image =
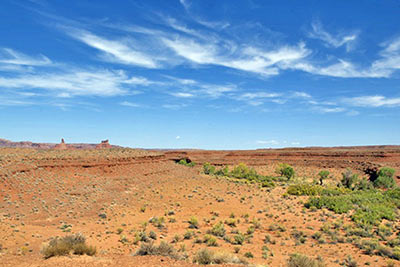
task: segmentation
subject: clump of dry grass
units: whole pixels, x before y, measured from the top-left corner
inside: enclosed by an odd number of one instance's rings
[[[69,255],[71,252],[76,255],[82,255],[87,254],[85,255],[93,256],[96,252],[96,247],[92,246],[88,246],[86,243],[86,238],[82,234],[78,233],[73,235],[69,235],[61,238],[59,237],[52,238],[48,243],[43,245],[41,252],[44,256],[45,259],[55,256],[60,256]]]
[[[300,254],[292,254],[288,260],[287,265],[287,267],[325,267],[325,264],[320,260],[315,260],[308,257],[304,255]]]
[[[174,259],[180,260],[185,258],[185,256],[178,253],[173,247],[173,246],[163,241],[157,246],[156,245],[155,246],[153,241],[149,241],[151,242],[146,242],[141,244],[140,248],[134,253],[134,256],[138,256],[153,255],[161,256],[170,257]]]
[[[215,264],[241,264],[246,265],[247,261],[231,253],[223,251],[219,251],[215,252],[210,250],[206,248],[204,249],[199,250],[193,258],[193,263],[204,264],[202,265]]]

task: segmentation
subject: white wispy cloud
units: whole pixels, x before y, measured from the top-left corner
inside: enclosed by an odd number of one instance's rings
[[[309,32],[309,37],[322,40],[328,46],[337,48],[346,45],[347,52],[348,51],[352,50],[352,45],[357,38],[358,36],[358,32],[354,31],[350,33],[342,33],[335,35],[332,34],[328,32],[324,29],[322,24],[318,21],[316,21],[311,24],[312,29],[313,30]]]
[[[35,105],[36,103],[32,101],[28,101],[23,99],[15,99],[13,98],[0,96],[0,106],[26,106]]]
[[[74,38],[83,42],[89,46],[97,49],[103,52],[102,57],[107,60],[113,62],[130,65],[134,65],[143,67],[148,68],[157,68],[159,65],[159,63],[154,56],[149,55],[138,49],[134,47],[132,43],[127,40],[109,40],[105,38],[98,36],[86,31],[71,30],[67,30],[69,35],[70,35]]]
[[[314,74],[326,76],[345,78],[390,78],[394,72],[400,69],[400,37],[399,37],[381,44],[382,49],[379,53],[380,58],[374,61],[368,66],[360,66],[353,62],[347,60],[339,59],[335,63],[327,65],[320,65],[312,64],[307,60],[302,61],[290,66],[289,68],[300,70]]]
[[[313,97],[309,94],[305,92],[296,91],[290,96],[293,98],[300,98],[309,99]]]
[[[177,110],[187,107],[187,104],[163,104],[162,107],[166,109]]]
[[[187,10],[190,8],[190,4],[191,5],[189,0],[179,0],[183,7]]]
[[[301,70],[308,73],[326,76],[342,78],[386,78],[390,77],[393,72],[392,70],[380,68],[374,68],[373,66],[365,67],[361,67],[357,66],[353,63],[342,59],[338,59],[336,63],[324,66],[314,65],[306,61],[300,62],[289,66],[289,68],[294,69]]]
[[[233,85],[216,85],[208,84],[205,84],[201,85],[199,90],[198,91],[199,93],[204,95],[204,94],[211,97],[216,98],[220,97],[225,94],[237,90],[237,87]]]
[[[334,107],[330,108],[324,107],[319,107],[318,110],[323,113],[335,113],[344,112],[346,109],[342,107]]]
[[[144,77],[132,77],[124,81],[125,84],[140,85],[147,86],[155,84],[161,84],[161,82],[156,81],[152,81]]]
[[[400,97],[387,98],[387,97],[379,95],[376,95],[372,96],[361,96],[349,98],[345,98],[344,101],[347,104],[351,106],[362,107],[396,107],[400,106]]]
[[[383,71],[387,73],[387,76],[391,75],[393,71],[400,69],[400,37],[399,37],[389,42],[386,42],[380,45],[384,48],[383,49],[380,53],[380,54],[382,58],[377,60],[373,62],[372,67],[373,70]]]
[[[311,95],[305,92],[295,91],[296,92],[280,93],[259,91],[257,92],[249,92],[243,93],[239,95],[233,96],[234,100],[244,101],[248,104],[254,106],[261,106],[265,101],[270,102],[278,104],[284,104],[295,99],[306,99],[309,101],[313,101]]]
[[[126,74],[122,71],[96,70],[91,71],[87,70],[75,69],[63,72],[41,73],[43,72],[16,76],[14,77],[0,77],[0,86],[5,88],[22,89],[29,89],[29,88],[46,90],[46,91],[54,93],[59,97],[66,97],[78,95],[111,96],[118,95],[129,94],[129,87],[125,86],[125,83],[129,83],[129,79]]]
[[[163,44],[175,52],[178,56],[197,64],[203,64],[216,65],[259,74],[267,76],[272,75],[278,75],[280,66],[285,67],[305,57],[309,54],[309,50],[305,48],[305,43],[300,43],[296,46],[284,46],[268,51],[250,46],[246,46],[239,49],[239,44],[234,43],[225,40],[221,40],[217,43],[213,42],[203,42],[192,38],[178,37],[173,39],[162,37]]]
[[[172,92],[171,95],[179,98],[191,98],[195,96],[191,93],[183,92]]]
[[[258,92],[254,92],[250,93],[245,93],[241,95],[240,94],[240,99],[244,99],[249,100],[253,99],[268,98],[275,98],[281,96],[281,94],[276,93]]]
[[[9,48],[0,48],[0,64],[18,65],[35,66],[41,66],[48,65],[52,64],[52,61],[47,57],[43,55],[36,56],[34,57],[30,56]]]
[[[133,107],[137,108],[138,107],[142,107],[142,105],[140,104],[135,103],[127,101],[124,101],[120,103],[120,105],[129,107]]]
[[[168,75],[162,75],[165,77],[171,80],[178,82],[179,84],[186,85],[194,85],[198,83],[198,82],[192,79],[184,79],[175,77]]]
[[[230,84],[213,84],[197,81],[196,80],[179,78],[171,76],[163,75],[167,78],[172,82],[165,82],[164,85],[169,86],[175,88],[181,88],[181,91],[173,91],[168,93],[171,95],[180,98],[190,98],[194,97],[203,98],[219,98],[237,90],[237,86]]]
[[[229,31],[225,31],[223,35],[213,30],[191,28],[184,23],[172,17],[160,15],[160,20],[166,24],[159,28],[147,28],[135,25],[116,25],[112,24],[108,26],[130,34],[113,40],[99,36],[84,30],[66,30],[67,33],[76,39],[102,52],[101,59],[111,62],[137,66],[147,68],[164,68],[168,66],[184,65],[188,67],[195,65],[214,65],[256,74],[267,77],[277,75],[287,70],[295,70],[302,71],[316,75],[344,78],[389,78],[400,66],[400,37],[388,43],[383,43],[380,58],[368,64],[358,64],[347,59],[337,58],[331,56],[318,60],[314,59],[315,52],[306,46],[305,42],[301,41],[295,45],[281,44],[262,46],[251,38],[247,39],[231,37]],[[328,46],[335,47],[345,46],[349,49],[358,37],[358,32],[331,34],[324,30],[321,23],[313,23],[310,37],[323,40]],[[189,7],[188,1],[182,1],[182,5]],[[197,21],[192,16],[192,23]]]

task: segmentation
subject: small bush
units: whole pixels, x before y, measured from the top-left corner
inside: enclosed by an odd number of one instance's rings
[[[232,227],[236,227],[237,220],[234,218],[227,218],[229,219],[225,220],[225,222],[228,226]]]
[[[322,261],[310,259],[310,258],[304,255],[298,254],[292,254],[288,260],[287,265],[287,267],[325,267],[325,265]]]
[[[374,181],[374,185],[375,187],[387,189],[388,188],[393,188],[396,184],[393,178],[394,177],[382,176],[378,176],[378,178]]]
[[[278,167],[276,171],[276,173],[283,177],[285,177],[289,180],[294,177],[295,173],[294,168],[291,166],[285,163],[281,163]]]
[[[247,262],[246,261],[231,253],[220,251],[222,252],[216,252],[206,249],[202,249],[197,252],[193,258],[193,263],[196,263],[204,265],[215,264],[247,264]]]
[[[194,236],[194,232],[189,230],[187,231],[186,231],[184,235],[184,239],[188,239],[187,240],[192,238]]]
[[[354,188],[355,184],[358,180],[358,176],[357,174],[353,174],[350,169],[347,169],[346,172],[342,173],[342,175],[341,186],[342,184],[345,188],[352,189]]]
[[[218,222],[220,223],[215,224],[211,230],[209,231],[212,235],[220,237],[224,237],[226,233],[226,231],[224,227],[224,223],[222,222]]]
[[[150,231],[149,234],[149,238],[153,239],[154,240],[158,239],[157,238],[157,234],[153,231]]]
[[[247,252],[243,255],[247,258],[254,258],[254,256],[251,252]]]
[[[215,166],[211,165],[210,163],[206,162],[205,164],[204,162],[203,169],[204,174],[211,175],[215,174]]]
[[[326,180],[328,177],[330,173],[330,172],[326,170],[323,170],[318,173],[318,174],[320,181],[320,185],[322,185],[324,180]]]
[[[196,164],[188,159],[184,158],[177,162],[178,164],[190,167],[194,167],[195,165]]]
[[[96,251],[96,248],[93,246],[89,246],[83,243],[84,244],[80,243],[82,244],[76,244],[73,248],[73,254],[78,255],[86,255],[91,256],[95,255]]]
[[[217,241],[218,240],[214,237],[208,234],[207,233],[204,237],[204,244],[205,242],[207,246],[218,246]]]
[[[138,256],[153,255],[170,257],[174,259],[182,259],[183,257],[179,254],[176,251],[173,247],[173,246],[163,241],[159,244],[159,246],[154,245],[153,241],[149,242],[146,242],[141,244],[140,248],[134,253],[134,256]]]
[[[378,178],[374,181],[374,185],[379,188],[393,188],[396,184],[393,177],[394,177],[395,170],[391,168],[386,167],[382,167],[378,172]]]
[[[78,255],[82,255],[87,254],[85,255],[93,256],[96,252],[96,248],[92,246],[88,246],[86,243],[86,239],[83,235],[78,233],[74,235],[69,235],[62,238],[58,237],[51,239],[49,243],[43,246],[41,252],[44,256],[45,259],[55,256],[61,256],[68,255],[72,252],[74,254]]]
[[[196,217],[192,216],[189,220],[188,222],[189,224],[189,228],[194,229],[198,229],[199,227],[198,219]]]
[[[244,241],[245,241],[245,237],[244,235],[239,233],[240,234],[238,234],[234,236],[234,240],[235,244],[239,245],[243,245]]]
[[[395,170],[391,168],[388,167],[385,167],[381,168],[378,172],[378,177],[380,176],[393,177],[395,173]]]

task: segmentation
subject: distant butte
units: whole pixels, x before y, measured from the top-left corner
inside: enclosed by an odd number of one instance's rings
[[[107,140],[100,141],[102,142],[96,146],[96,149],[113,148],[112,147],[109,143],[109,142],[108,138]]]
[[[62,137],[61,142],[61,143],[56,145],[54,148],[54,149],[61,150],[67,150],[68,148],[68,147],[65,143],[64,139]]]

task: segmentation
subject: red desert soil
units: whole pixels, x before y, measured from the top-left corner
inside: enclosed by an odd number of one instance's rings
[[[322,256],[327,266],[339,266],[349,254],[362,266],[368,262],[371,266],[387,266],[387,258],[365,255],[351,243],[319,243],[310,237],[327,221],[342,218],[348,222],[348,218],[326,210],[304,211],[303,203],[308,197],[283,197],[287,186],[283,185],[270,189],[263,189],[256,185],[238,184],[225,179],[202,174],[201,163],[208,162],[217,165],[232,165],[242,162],[255,167],[261,174],[272,175],[279,161],[294,165],[298,179],[312,180],[322,168],[330,170],[336,180],[345,169],[350,168],[361,175],[365,169],[386,166],[395,168],[400,174],[400,146],[381,147],[317,148],[240,151],[207,151],[197,150],[175,151],[151,151],[128,149],[68,150],[41,150],[22,148],[0,148],[0,266],[193,266],[191,258],[199,249],[207,247],[204,243],[193,242],[196,238],[202,240],[207,231],[219,221],[224,221],[234,215],[237,220],[236,228],[225,225],[228,236],[232,237],[231,231],[235,229],[245,233],[253,221],[259,221],[259,228],[255,229],[250,243],[246,242],[241,246],[233,245],[222,239],[217,239],[218,247],[210,247],[211,250],[234,252],[235,247],[240,247],[239,256],[251,251],[254,257],[247,260],[251,263],[270,266],[285,266],[289,255],[296,252],[313,257]],[[40,251],[42,244],[54,236],[64,236],[73,233],[82,233],[87,237],[87,244],[97,246],[97,254],[93,256],[67,256],[44,259]],[[134,243],[135,233],[145,228],[146,232],[153,231],[158,235],[155,243],[165,240],[179,250],[185,250],[189,258],[185,261],[177,261],[167,257],[149,256],[131,256],[141,245]],[[184,240],[183,236],[188,229],[188,221],[193,215],[199,220],[199,228],[194,230],[195,237]],[[290,233],[294,228],[307,234],[307,241],[303,244],[296,244]],[[273,242],[267,245],[273,255],[262,258],[265,235],[270,235]],[[175,160],[187,158],[199,164],[192,168],[176,164]],[[165,217],[164,227],[157,227],[148,221],[153,217]],[[287,231],[272,231],[270,225],[279,226]],[[171,243],[176,238],[177,242]]]

